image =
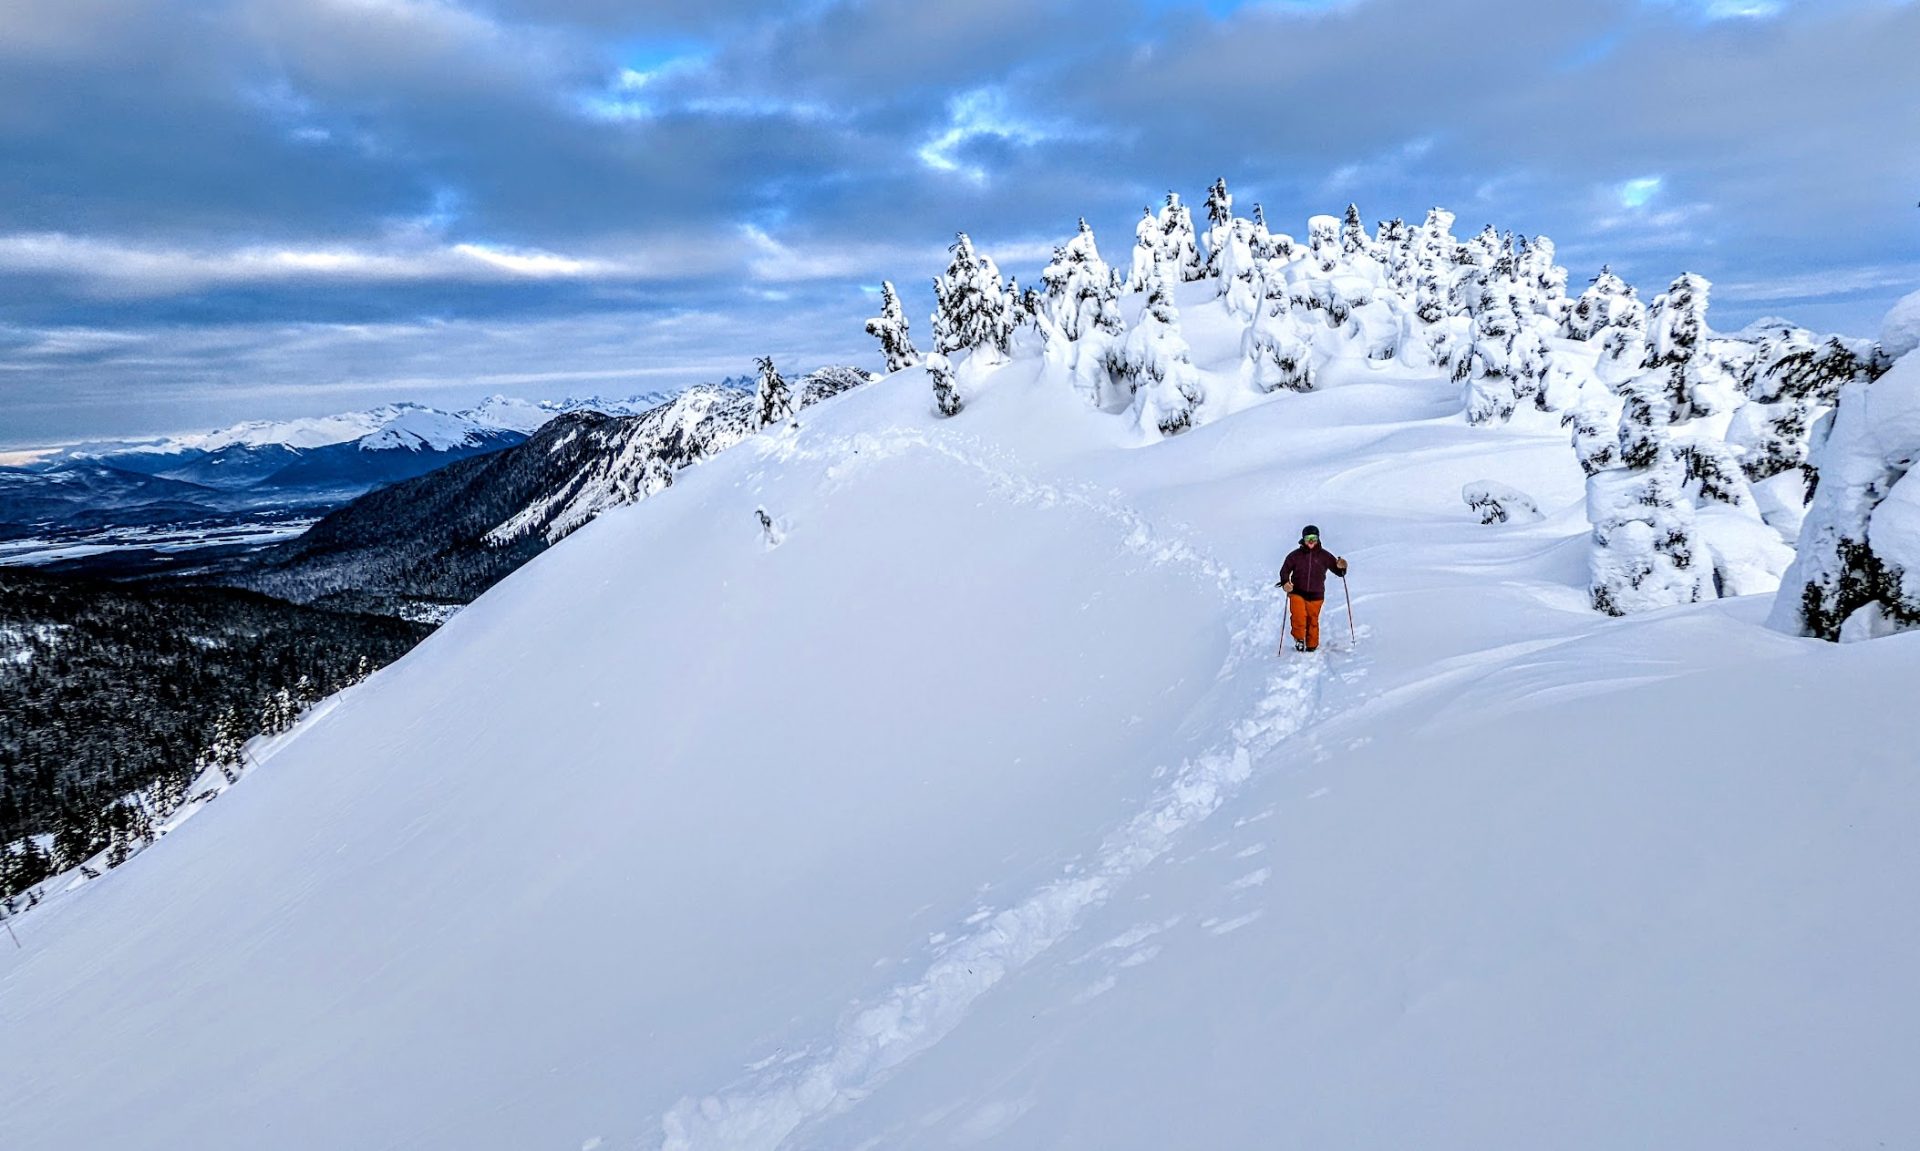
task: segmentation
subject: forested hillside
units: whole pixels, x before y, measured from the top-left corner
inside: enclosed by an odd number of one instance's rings
[[[0,854],[0,896],[10,896],[36,882],[51,868],[69,868],[119,841],[130,849],[145,838],[149,821],[180,801],[196,775],[221,758],[237,758],[244,738],[288,724],[300,708],[402,655],[431,629],[413,622],[297,606],[239,590],[142,587],[54,579],[15,569],[0,569]]]

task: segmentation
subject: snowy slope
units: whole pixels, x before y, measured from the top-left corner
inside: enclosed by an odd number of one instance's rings
[[[1408,1147],[1430,1148],[1903,1146],[1920,1139],[1920,1111],[1906,1088],[1920,1026],[1920,929],[1904,911],[1919,861],[1915,636],[1838,648],[1765,630],[1763,596],[1608,618],[1589,610],[1584,478],[1552,420],[1466,427],[1458,386],[1395,366],[1328,365],[1318,392],[1280,395],[1150,447],[1031,358],[972,385],[961,416],[936,419],[921,369],[819,405],[798,430],[747,440],[638,506],[611,510],[497,586],[416,650],[264,752],[264,763],[210,809],[126,866],[17,920],[23,949],[0,951],[0,1146],[145,1148]],[[1309,518],[1352,563],[1359,648],[1280,657],[1272,570]],[[1183,295],[1196,362],[1224,392],[1238,332]],[[1526,491],[1542,519],[1482,527],[1459,493],[1483,479]]]

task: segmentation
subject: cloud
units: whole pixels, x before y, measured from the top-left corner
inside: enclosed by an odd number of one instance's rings
[[[449,280],[458,281],[576,279],[641,276],[643,265],[567,256],[550,252],[501,248],[470,242],[389,252],[348,247],[300,247],[256,246],[220,251],[154,248],[52,233],[0,236],[0,275],[46,274],[81,282],[86,290],[100,294],[149,295],[202,290],[210,286],[284,283],[291,281],[333,280],[359,282]]]

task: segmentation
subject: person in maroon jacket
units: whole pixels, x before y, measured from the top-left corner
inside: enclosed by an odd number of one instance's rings
[[[1283,563],[1278,583],[1289,595],[1292,633],[1297,650],[1311,652],[1319,646],[1319,618],[1324,599],[1326,579],[1329,572],[1344,579],[1348,569],[1347,561],[1326,551],[1321,547],[1319,529],[1312,524],[1303,528],[1301,544],[1288,555]]]

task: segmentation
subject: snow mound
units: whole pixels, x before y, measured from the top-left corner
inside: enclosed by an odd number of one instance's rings
[[[1899,300],[1883,320],[1880,342],[1887,355],[1895,359],[1905,356],[1920,347],[1920,291],[1916,291]]]

